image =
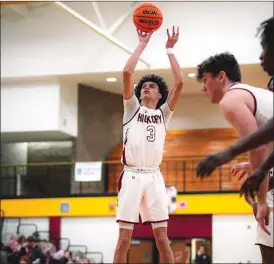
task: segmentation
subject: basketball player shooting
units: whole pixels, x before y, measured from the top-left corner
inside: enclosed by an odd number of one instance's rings
[[[273,115],[273,94],[268,90],[251,86],[246,84],[241,83],[241,76],[239,64],[233,55],[229,53],[223,53],[210,57],[198,66],[197,80],[202,82],[202,90],[212,102],[219,104],[220,110],[224,117],[234,128],[241,137],[247,136],[266,123]],[[273,245],[273,194],[268,190],[269,184],[269,177],[266,177],[261,184],[257,196],[258,201],[256,218],[259,224],[257,232],[257,237],[256,242],[260,247],[264,263],[274,263],[273,258],[274,254]],[[272,145],[264,145],[249,152],[249,161],[253,172],[260,167],[272,151]]]
[[[164,180],[160,171],[159,167],[162,161],[163,152],[167,127],[175,107],[177,105],[183,86],[183,78],[181,70],[173,52],[173,48],[177,42],[179,37],[179,27],[177,30],[173,27],[171,35],[167,29],[168,39],[166,43],[167,52],[170,63],[174,81],[174,88],[169,92],[165,81],[159,76],[153,74],[143,76],[137,85],[134,92],[133,75],[139,57],[146,47],[153,33],[144,33],[137,30],[139,40],[139,44],[134,52],[125,65],[123,72],[124,89],[123,94],[124,101],[123,136],[124,143],[123,148],[122,162],[124,165],[124,169],[120,176],[118,190],[118,205],[116,219],[119,224],[119,236],[114,257],[114,263],[126,263],[127,255],[130,245],[134,224],[139,223],[139,213],[143,223],[151,223],[157,247],[160,253],[161,259],[164,263],[174,263],[174,258],[167,235],[167,222],[169,217],[168,210],[168,202]]]

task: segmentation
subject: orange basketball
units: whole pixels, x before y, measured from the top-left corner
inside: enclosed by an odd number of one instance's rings
[[[163,15],[161,11],[155,4],[151,3],[142,3],[134,10],[133,19],[134,25],[135,25],[137,29],[141,30],[143,32],[149,33],[158,29],[159,29],[162,24],[163,20]]]

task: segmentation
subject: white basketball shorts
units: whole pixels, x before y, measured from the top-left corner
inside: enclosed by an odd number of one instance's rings
[[[255,244],[258,245],[262,245],[274,248],[273,241],[274,237],[273,236],[273,210],[269,215],[269,225],[267,226],[266,227],[268,231],[269,231],[271,235],[268,235],[265,231],[264,232],[258,224],[256,240]]]
[[[142,223],[154,223],[167,221],[169,217],[168,210],[168,199],[166,190],[164,180],[159,168],[147,168],[137,169],[133,167],[129,167],[125,166],[124,170],[121,174],[118,186],[118,200],[116,218],[116,222],[139,223],[139,214],[141,217]]]

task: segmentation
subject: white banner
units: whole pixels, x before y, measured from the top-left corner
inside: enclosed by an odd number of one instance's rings
[[[76,162],[75,165],[75,181],[80,182],[94,182],[101,181],[102,175],[102,162]]]

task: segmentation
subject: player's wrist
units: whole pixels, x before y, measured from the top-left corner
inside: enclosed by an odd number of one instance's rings
[[[231,146],[230,146],[228,150],[227,151],[231,157],[234,157],[238,155],[239,153],[239,149],[237,145],[235,144]]]
[[[139,44],[140,47],[145,48],[146,47],[148,43],[144,41],[140,41]]]
[[[169,47],[166,48],[167,55],[174,54],[174,52],[173,48]]]

